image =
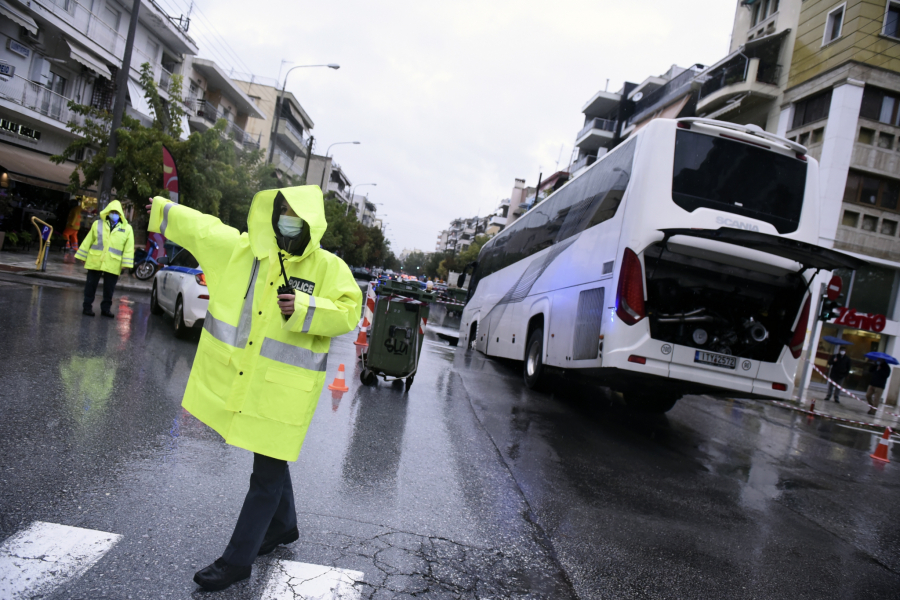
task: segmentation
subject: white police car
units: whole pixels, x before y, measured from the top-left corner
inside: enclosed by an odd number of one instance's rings
[[[176,337],[182,338],[187,337],[192,328],[202,328],[209,301],[209,293],[204,275],[196,259],[186,249],[181,249],[173,257],[155,276],[151,294],[151,313],[158,315],[165,313],[173,317]]]

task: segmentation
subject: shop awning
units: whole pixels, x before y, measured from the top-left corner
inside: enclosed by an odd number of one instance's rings
[[[139,83],[128,77],[127,83],[131,104],[133,109],[149,118],[155,118],[155,113],[145,97],[143,89]]]
[[[0,143],[0,165],[9,175],[12,180],[62,192],[68,192],[69,178],[76,165],[72,162],[68,162],[58,165],[49,160],[49,156],[20,147],[5,143]],[[96,194],[95,189],[82,190]]]
[[[93,55],[87,50],[70,41],[66,40],[68,46],[70,51],[70,57],[74,60],[87,67],[95,72],[111,81],[113,80],[113,76],[105,63],[99,58]]]
[[[38,31],[38,25],[32,18],[23,12],[11,6],[10,3],[4,1],[0,1],[0,14],[8,18],[17,24],[25,28],[34,35],[37,35]]]

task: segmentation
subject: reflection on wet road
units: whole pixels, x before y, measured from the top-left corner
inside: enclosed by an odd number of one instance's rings
[[[559,378],[548,393],[525,390],[517,363],[491,360],[429,337],[411,391],[382,382],[375,388],[360,386],[352,333],[334,341],[329,358],[328,381],[346,364],[349,393],[324,391],[299,461],[291,467],[302,539],[257,561],[252,577],[216,598],[259,598],[289,587],[277,578],[318,569],[343,576],[342,585],[365,598],[685,598],[895,598],[900,584],[900,529],[891,515],[898,485],[897,464],[879,465],[868,459],[878,437],[755,402],[686,398],[664,417],[632,414],[598,388]],[[37,520],[122,537],[79,577],[68,580],[49,598],[206,598],[190,580],[194,571],[219,556],[228,539],[245,492],[251,464],[250,453],[228,446],[179,406],[197,343],[174,339],[170,318],[150,316],[147,296],[117,296],[116,320],[82,317],[80,290],[11,285],[0,288],[0,407],[0,539],[21,533]]]

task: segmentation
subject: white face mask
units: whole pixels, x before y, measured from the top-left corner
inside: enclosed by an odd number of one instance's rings
[[[839,352],[842,356],[846,354],[846,351],[844,350],[840,350]]]
[[[291,238],[295,237],[301,233],[304,222],[302,218],[284,215],[280,215],[278,222],[278,227],[281,234],[286,237]]]

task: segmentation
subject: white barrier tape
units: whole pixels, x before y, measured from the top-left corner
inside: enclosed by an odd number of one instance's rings
[[[838,389],[853,398],[865,404],[870,408],[874,408],[867,401],[860,398],[852,392],[834,382],[812,362],[808,361],[815,371],[819,373],[821,376]],[[883,402],[879,402],[879,406],[876,410],[884,410],[886,413],[896,417],[900,417],[900,414],[895,413],[885,410]]]
[[[794,405],[778,401],[770,401],[771,404],[775,405],[795,411],[832,420],[870,427],[877,429],[882,429],[887,426],[874,423],[863,422],[836,416],[814,410],[805,409]],[[879,431],[872,431],[871,433],[877,434]]]

